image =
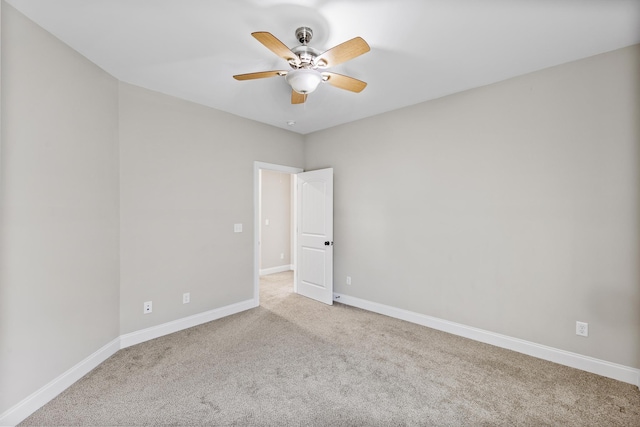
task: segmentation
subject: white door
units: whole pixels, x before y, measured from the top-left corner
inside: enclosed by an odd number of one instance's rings
[[[297,293],[324,303],[332,305],[333,301],[333,168],[297,173],[297,208],[296,279],[296,289]]]

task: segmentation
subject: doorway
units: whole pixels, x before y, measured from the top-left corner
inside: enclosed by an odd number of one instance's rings
[[[260,283],[260,274],[278,273],[295,269],[295,235],[294,230],[295,214],[295,193],[293,189],[294,175],[303,171],[304,169],[261,162],[254,162],[254,299],[254,305],[259,307]],[[268,188],[263,191],[263,182]],[[284,223],[288,219],[288,224]]]
[[[292,250],[293,246],[293,232],[292,228],[293,218],[293,197],[292,193],[293,175],[283,172],[268,170],[260,170],[259,239],[260,254],[259,261],[259,275],[261,276],[293,270]]]

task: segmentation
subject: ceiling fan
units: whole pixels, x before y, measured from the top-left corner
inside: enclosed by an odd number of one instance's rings
[[[251,35],[266,47],[289,63],[291,70],[276,70],[234,75],[235,80],[251,80],[278,76],[283,77],[292,88],[291,104],[301,104],[305,102],[308,94],[314,91],[322,81],[338,88],[358,93],[366,87],[367,83],[351,77],[326,71],[323,69],[337,65],[357,57],[369,51],[370,47],[362,37],[356,37],[340,44],[324,52],[320,52],[308,45],[314,35],[310,27],[301,27],[296,30],[296,38],[302,44],[291,49],[269,32],[255,32]]]

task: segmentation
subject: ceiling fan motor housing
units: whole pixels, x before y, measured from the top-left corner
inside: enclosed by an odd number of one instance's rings
[[[322,63],[316,63],[316,58],[322,53],[311,47],[304,45],[293,47],[292,52],[296,54],[299,59],[299,63],[290,63],[293,69],[308,68],[316,68],[323,65]]]

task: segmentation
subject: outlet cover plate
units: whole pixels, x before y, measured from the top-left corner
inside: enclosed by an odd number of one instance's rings
[[[588,323],[584,322],[577,321],[576,324],[576,335],[587,337],[588,337]]]

